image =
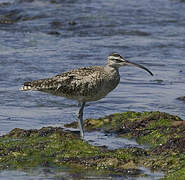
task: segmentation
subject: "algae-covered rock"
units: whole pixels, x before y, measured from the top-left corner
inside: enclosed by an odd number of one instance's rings
[[[0,137],[0,169],[23,169],[33,167],[57,167],[57,168],[65,166],[80,169],[87,169],[115,171],[117,173],[122,173],[123,169],[124,171],[123,164],[128,163],[137,157],[138,159],[138,155],[133,153],[133,150],[129,150],[109,151],[108,149],[101,147],[95,147],[80,139],[80,136],[72,133],[64,131],[62,128],[52,127],[45,127],[38,130],[25,130],[17,128],[12,130],[11,132],[4,136]],[[136,165],[129,170],[125,169],[124,174],[126,171],[131,172],[134,174],[140,173],[139,167]]]
[[[140,148],[132,148],[134,147],[112,150],[110,150],[104,147],[96,147],[80,139],[80,136],[72,132],[64,131],[64,129],[55,127],[47,127],[37,130],[25,130],[16,128],[6,135],[0,137],[0,169],[23,169],[31,167],[36,167],[40,166],[45,167],[70,167],[81,170],[90,169],[100,171],[107,171],[118,174],[122,173],[137,176],[147,176],[139,167],[146,167],[155,170],[162,171],[166,174],[163,179],[185,179],[185,124],[183,120],[176,116],[170,115],[166,113],[156,112],[146,112],[142,113],[134,112],[123,112],[125,113],[115,114],[97,119],[89,119],[85,120],[84,124],[86,131],[103,130],[109,133],[114,133],[123,138],[135,138],[139,144],[146,145],[146,149]],[[68,127],[77,127],[77,123],[75,121],[74,123],[66,125]]]
[[[86,131],[100,130],[104,130],[104,131],[117,134],[120,137],[134,139],[141,145],[146,145],[147,151],[147,155],[145,155],[141,161],[139,159],[139,164],[143,166],[164,171],[167,175],[163,178],[169,178],[173,179],[175,176],[179,179],[185,179],[185,172],[183,171],[185,168],[185,123],[182,119],[177,116],[172,115],[162,112],[145,112],[141,113],[137,112],[124,112],[110,115],[103,118],[95,119],[89,119],[85,120],[84,125]],[[75,127],[78,125],[75,123],[65,125],[68,127]],[[127,163],[122,167],[126,168]]]
[[[84,128],[88,131],[97,130],[103,130],[107,132],[113,132],[117,134],[121,137],[132,138],[136,138],[137,142],[141,144],[144,144],[152,146],[157,146],[165,143],[171,138],[178,137],[179,134],[182,134],[182,131],[184,131],[184,121],[177,116],[174,116],[166,113],[160,112],[146,112],[142,113],[136,112],[125,112],[121,113],[118,113],[107,116],[103,118],[95,119],[89,119],[85,120],[84,124]],[[77,127],[77,123],[75,121],[74,123],[68,124],[67,123],[66,127]]]

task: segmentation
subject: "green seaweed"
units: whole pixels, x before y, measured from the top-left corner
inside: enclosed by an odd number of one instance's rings
[[[59,167],[68,166],[78,168],[90,168],[98,170],[103,169],[109,170],[116,169],[118,173],[119,169],[118,164],[120,165],[126,162],[133,161],[135,155],[131,152],[124,150],[117,153],[114,151],[109,151],[105,148],[101,147],[95,147],[80,139],[80,137],[76,135],[69,132],[65,132],[60,128],[49,127],[45,127],[39,130],[26,130],[15,128],[17,129],[12,130],[9,134],[5,135],[0,138],[0,169],[21,169],[40,166],[45,167]]]
[[[180,179],[184,177],[185,163],[185,123],[179,117],[160,112],[146,112],[142,113],[134,112],[126,112],[109,115],[103,118],[95,119],[87,119],[84,124],[86,131],[101,130],[108,132],[117,134],[120,137],[135,138],[138,143],[142,145],[146,145],[147,149],[137,148],[132,148],[134,147],[112,150],[110,150],[105,147],[96,147],[80,139],[80,136],[72,132],[64,131],[64,129],[55,127],[45,127],[38,130],[32,129],[33,130],[14,129],[9,133],[0,137],[0,170],[5,169],[26,169],[32,167],[55,167],[59,168],[66,167],[74,168],[77,171],[89,169],[99,171],[104,171],[119,174],[131,174],[135,176],[147,176],[140,169],[141,166],[165,172],[163,179]],[[72,123],[65,126],[69,127],[77,127],[77,123]]]

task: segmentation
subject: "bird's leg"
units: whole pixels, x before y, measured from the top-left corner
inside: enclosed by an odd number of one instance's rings
[[[80,134],[82,138],[84,137],[83,124],[83,111],[85,104],[85,102],[83,102],[78,104],[81,104],[79,111],[77,113],[78,122],[80,131]]]

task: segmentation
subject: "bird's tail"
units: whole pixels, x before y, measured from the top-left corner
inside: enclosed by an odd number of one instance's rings
[[[24,84],[19,90],[23,91],[34,90],[31,84],[33,83],[29,82],[25,82]]]
[[[25,82],[23,86],[19,89],[22,91],[26,91],[30,90],[37,91],[43,91],[51,89],[54,87],[58,87],[58,85],[53,78],[47,78],[49,79],[44,79],[36,80],[28,82]]]

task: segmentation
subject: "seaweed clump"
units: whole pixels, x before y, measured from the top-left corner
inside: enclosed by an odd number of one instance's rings
[[[95,147],[80,139],[79,135],[69,132],[65,131],[61,128],[55,127],[45,127],[38,130],[34,129],[30,130],[25,130],[17,128],[14,129],[4,136],[0,137],[0,169],[25,169],[35,167],[55,167],[59,168],[66,167],[74,168],[79,170],[84,169],[91,169],[100,171],[104,170],[109,171],[113,171],[116,173],[127,173],[134,175],[142,174],[137,165],[138,160],[136,161],[134,160],[141,158],[141,153],[135,153],[141,149],[120,150],[110,151],[104,147]],[[128,163],[131,166],[127,166]]]
[[[17,128],[5,135],[0,137],[0,169],[24,169],[32,167],[55,167],[59,168],[66,167],[74,168],[78,171],[87,170],[95,170],[99,172],[103,171],[112,174],[138,176],[148,176],[141,169],[140,167],[146,167],[155,170],[162,171],[166,174],[162,179],[185,179],[185,124],[183,120],[176,116],[161,112],[146,112],[142,113],[134,112],[123,112],[125,113],[115,114],[97,119],[87,119],[84,124],[86,131],[103,130],[109,133],[115,133],[119,137],[131,139],[135,138],[137,142],[146,148],[129,147],[115,150],[110,150],[105,147],[96,147],[80,139],[80,136],[74,133],[58,127],[46,127],[36,130],[37,129],[25,130]],[[77,123],[74,123],[65,125],[68,127],[76,127]]]
[[[156,112],[145,112],[141,113],[137,112],[128,112],[118,113],[107,116],[103,118],[95,119],[87,119],[84,126],[87,131],[99,130],[103,130],[108,133],[113,133],[117,134],[117,136],[130,139],[135,139],[140,145],[144,145],[146,149],[146,156],[140,161],[139,159],[139,163],[141,166],[148,167],[154,170],[159,170],[165,172],[164,178],[171,179],[185,178],[185,123],[182,119],[177,116],[158,111]],[[65,125],[68,127],[75,127],[76,123]]]

